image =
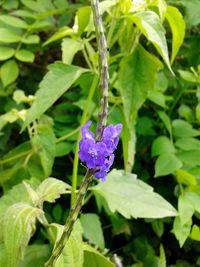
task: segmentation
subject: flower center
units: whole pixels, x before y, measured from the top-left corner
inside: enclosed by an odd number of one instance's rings
[[[93,158],[97,158],[98,153],[97,152],[94,148],[90,148],[88,152],[89,152],[90,156]]]

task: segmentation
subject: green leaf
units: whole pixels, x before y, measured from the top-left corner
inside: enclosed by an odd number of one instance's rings
[[[185,20],[188,27],[189,28],[190,28],[199,24],[200,22],[200,15],[199,17],[200,9],[199,0],[194,0],[190,1],[186,0],[182,0],[181,3],[181,4],[185,6],[186,10],[186,13]]]
[[[174,136],[179,138],[186,137],[193,137],[198,136],[200,135],[200,131],[199,131],[195,129],[193,129],[192,125],[189,123],[183,120],[177,119],[178,120],[174,120],[172,124],[173,128],[173,134],[176,135]]]
[[[86,244],[85,243],[83,248],[84,250],[84,262],[83,267],[115,267],[115,266],[111,261],[96,250],[92,247]]]
[[[23,258],[26,248],[30,239],[33,234],[35,227],[36,217],[42,214],[43,211],[37,208],[31,206],[26,203],[21,202],[13,205],[9,207],[4,216],[3,221],[3,234],[7,264],[10,267],[16,267],[17,263],[19,259]]]
[[[187,223],[189,221],[190,221],[194,213],[195,209],[195,206],[194,208],[193,204],[187,196],[187,194],[185,194],[180,196],[179,195],[178,204],[178,210],[180,219],[180,223],[183,225]]]
[[[78,28],[78,34],[80,35],[82,34],[89,23],[90,21],[91,7],[87,6],[86,7],[82,7],[78,9],[76,16],[77,16]]]
[[[4,46],[0,46],[0,60],[4,61],[5,60],[9,59],[10,58],[14,55],[15,50],[13,48]]]
[[[137,115],[139,109],[145,101],[147,97],[149,88],[153,88],[156,79],[156,75],[158,70],[162,66],[160,62],[153,56],[146,51],[142,46],[138,46],[131,55],[124,57],[120,64],[119,79],[117,85],[118,89],[119,88],[123,103],[123,110],[124,120],[125,120],[122,134],[122,138],[124,158],[125,166],[126,171],[131,171],[134,163],[135,145],[136,140],[135,131],[135,122]]]
[[[50,255],[50,246],[48,245],[42,244],[38,244],[36,245],[31,245],[27,247],[24,258],[19,264],[17,267],[33,267],[37,266],[40,267],[44,266],[45,263]]]
[[[195,224],[195,225],[192,226],[191,235],[190,233],[190,238],[196,241],[200,241],[200,227]]]
[[[131,19],[145,36],[148,40],[152,42],[155,47],[160,55],[161,55],[164,61],[172,73],[173,73],[172,69],[171,68],[169,60],[167,44],[165,36],[165,31],[162,25],[159,16],[154,12],[150,11],[147,11],[143,12],[139,12],[129,17],[131,18]]]
[[[165,136],[159,136],[159,137],[155,139],[152,145],[152,156],[155,157],[153,156],[157,156],[167,153],[173,153],[175,152],[175,148],[174,147],[170,140]]]
[[[148,99],[160,106],[164,108],[165,108],[166,104],[165,106],[165,97],[163,93],[158,91],[152,90],[148,92]]]
[[[174,173],[176,170],[181,168],[182,166],[182,162],[172,153],[167,153],[165,154],[161,154],[156,161],[155,168],[155,177],[164,176]]]
[[[14,32],[13,32],[6,28],[0,28],[0,42],[7,43],[15,43],[20,41],[21,40],[21,36],[18,35]]]
[[[86,72],[86,70],[75,66],[71,66],[65,65],[61,63],[55,63],[49,66],[49,72],[47,73],[42,81],[39,86],[39,90],[36,93],[36,97],[34,102],[27,114],[27,116],[25,122],[23,126],[23,129],[34,120],[40,117],[55,101],[64,94],[82,73]]]
[[[23,49],[19,50],[17,50],[15,54],[15,56],[19,61],[26,62],[30,62],[32,63],[34,61],[35,55],[30,51]]]
[[[179,139],[175,142],[175,146],[181,149],[182,150],[187,150],[185,151],[192,150],[198,150],[196,149],[200,150],[200,140],[194,138],[186,137],[185,138],[181,138]]]
[[[177,153],[177,157],[183,162],[187,165],[192,166],[196,167],[194,166],[198,165],[199,167],[200,163],[200,150],[190,150],[188,151],[181,151]]]
[[[176,217],[174,221],[173,228],[173,232],[179,242],[181,248],[183,246],[190,233],[191,229],[192,220],[191,222],[191,220],[185,224],[183,226],[181,223],[180,217]]]
[[[24,28],[25,30],[28,26],[28,24],[24,21],[23,20],[13,16],[7,15],[0,15],[0,21],[2,21],[4,23],[13,27],[20,28]]]
[[[185,23],[181,13],[180,12],[176,7],[171,6],[167,6],[166,18],[170,26],[172,33],[172,50],[171,59],[171,63],[173,62],[180,47],[183,42],[185,34]]]
[[[119,82],[118,86],[120,90],[122,97],[125,117],[128,123],[135,115],[144,102],[146,100],[149,88],[153,89],[155,81],[157,77],[157,71],[163,66],[158,59],[145,50],[142,46],[138,46],[131,55],[124,57],[120,64],[119,78]]]
[[[111,212],[118,211],[122,215],[127,218],[133,217],[136,218],[161,218],[176,215],[176,210],[165,200],[161,196],[154,192],[152,187],[144,183],[143,181],[136,179],[136,175],[130,173],[126,173],[121,170],[116,170],[114,169],[108,174],[106,183],[100,183],[96,186],[91,188],[95,193],[101,195],[106,201]]]
[[[171,122],[169,117],[165,112],[161,111],[159,111],[158,114],[160,118],[163,122],[170,135],[171,137],[172,135],[172,129]]]
[[[1,67],[0,72],[0,76],[4,86],[5,87],[10,84],[16,80],[19,74],[19,69],[18,65],[15,60],[11,59],[11,60],[5,62]]]
[[[193,185],[197,185],[197,182],[196,177],[185,170],[181,169],[180,169],[176,171],[176,175],[177,181],[181,184],[187,185],[188,186]]]
[[[53,129],[52,130],[52,125],[43,124],[39,124],[38,126],[37,124],[37,129],[36,133],[32,139],[32,143],[35,149],[37,155],[39,156],[44,173],[44,178],[47,178],[50,174],[51,173],[54,161],[55,153],[55,141],[56,141]]]
[[[66,244],[62,253],[56,262],[55,267],[83,267],[83,256],[82,237],[82,229],[79,221],[75,223],[73,230]],[[63,226],[56,224],[51,224],[52,228],[56,228],[57,235],[56,233],[56,241],[58,241],[61,235],[63,230]]]
[[[97,245],[100,249],[104,249],[105,247],[104,238],[100,220],[98,215],[90,213],[86,213],[88,214],[81,214],[81,215],[80,219],[83,230],[83,234],[88,241],[92,244]]]
[[[48,39],[47,40],[43,45],[43,46],[47,46],[46,45],[61,39],[67,36],[73,35],[74,33],[74,31],[70,28],[66,26],[65,26],[61,28],[59,28],[59,30],[55,33]]]
[[[45,179],[38,187],[36,190],[36,192],[38,195],[40,200],[40,204],[43,204],[44,201],[51,202],[55,202],[55,199],[59,198],[61,194],[65,194],[67,189],[68,189],[72,188],[67,184],[62,181],[55,178],[50,177],[50,178]]]
[[[66,64],[71,64],[71,63],[73,60],[74,56],[78,51],[82,49],[82,45],[81,42],[73,39],[68,38],[64,38],[62,42],[62,62]]]
[[[31,35],[30,35],[26,37],[23,37],[21,41],[23,42],[21,43],[30,44],[36,44],[40,42],[40,37],[37,35],[33,35],[35,34]]]
[[[178,70],[179,73],[181,77],[182,78],[187,81],[190,82],[195,83],[196,82],[196,78],[194,74],[192,72],[183,70]]]

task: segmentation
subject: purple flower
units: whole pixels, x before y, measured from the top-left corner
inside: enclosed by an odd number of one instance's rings
[[[89,129],[92,121],[88,121],[81,129],[82,133],[82,139],[79,146],[79,156],[81,161],[86,163],[86,166],[90,169],[94,169],[96,170],[95,174],[94,174],[96,178],[101,179],[105,181],[106,176],[112,165],[114,160],[114,155],[113,153],[117,146],[119,139],[119,135],[122,129],[122,125],[118,124],[114,126],[110,125],[105,128],[103,133],[102,140],[97,142],[95,140],[94,135]]]

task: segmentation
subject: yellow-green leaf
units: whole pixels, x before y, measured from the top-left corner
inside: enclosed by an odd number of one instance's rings
[[[19,74],[19,70],[18,65],[15,60],[12,59],[4,63],[1,67],[0,72],[0,76],[4,86],[5,87],[10,84],[16,80]]]
[[[4,46],[0,46],[0,60],[4,61],[5,60],[9,59],[10,58],[14,55],[14,51],[15,51],[13,48]]]
[[[19,61],[26,62],[33,62],[35,57],[35,55],[30,51],[23,49],[19,50],[17,50],[15,54],[15,56]]]

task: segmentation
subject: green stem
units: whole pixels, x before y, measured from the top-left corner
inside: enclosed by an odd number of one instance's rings
[[[66,140],[70,137],[76,134],[80,129],[80,127],[79,127],[74,130],[70,132],[63,136],[61,136],[61,137],[56,139],[56,143],[58,143]]]
[[[79,159],[78,155],[79,147],[79,143],[81,139],[81,133],[80,130],[77,139],[77,141],[75,151],[73,166],[72,179],[71,203],[71,207],[73,205],[76,199],[76,193],[77,181],[78,167]],[[80,127],[82,127],[86,122],[90,104],[92,99],[99,80],[97,75],[94,75],[94,76],[91,87],[90,88],[89,93],[85,107],[82,115]]]
[[[48,261],[46,262],[45,267],[52,267],[54,266],[56,261],[62,252],[66,243],[69,238],[73,228],[74,224],[76,221],[78,217],[80,211],[82,207],[84,198],[87,192],[88,187],[92,179],[92,176],[94,172],[94,170],[88,170],[81,185],[77,198],[76,202],[72,208],[65,224],[63,232],[60,239],[59,240],[56,244],[52,254]]]

